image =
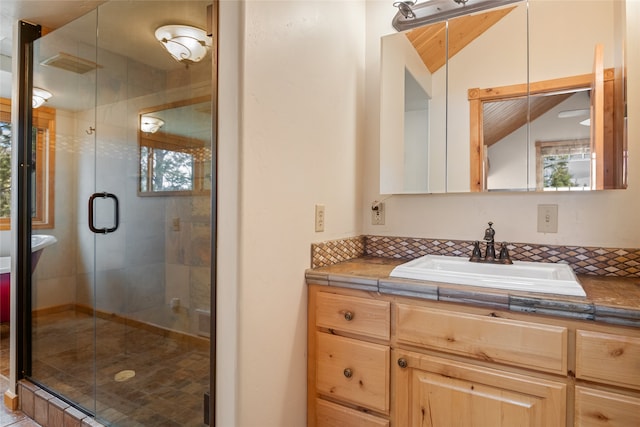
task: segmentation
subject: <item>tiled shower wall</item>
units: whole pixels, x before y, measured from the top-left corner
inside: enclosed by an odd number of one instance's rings
[[[473,242],[456,240],[379,236],[369,235],[312,244],[311,263],[312,268],[322,267],[362,256],[370,256],[411,260],[428,254],[469,257],[472,251]],[[508,247],[512,259],[522,261],[551,262],[565,262],[572,266],[575,272],[581,274],[626,277],[640,277],[640,248],[611,248],[547,245],[523,243],[510,243]]]
[[[185,198],[176,198],[166,205],[167,224],[171,224],[166,231],[166,262],[165,266],[166,274],[165,304],[169,304],[173,298],[179,298],[181,307],[189,310],[184,310],[185,315],[190,317],[187,322],[187,332],[195,334],[206,332],[198,330],[198,321],[197,316],[198,310],[209,313],[210,309],[209,305],[211,288],[210,272],[211,244],[210,198],[205,195]],[[179,224],[173,222],[178,218]],[[164,325],[171,327],[176,325]]]

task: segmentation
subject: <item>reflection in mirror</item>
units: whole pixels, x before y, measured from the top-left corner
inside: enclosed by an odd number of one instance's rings
[[[465,34],[469,41],[467,45],[450,56],[448,67],[448,81],[447,102],[448,106],[447,143],[448,161],[447,192],[466,192],[470,190],[470,179],[474,166],[475,152],[482,158],[484,154],[469,146],[474,130],[487,128],[486,124],[479,128],[472,120],[480,114],[468,100],[469,89],[480,87],[491,87],[495,85],[513,85],[527,81],[527,10],[525,1],[485,12],[456,18],[449,21],[449,31],[455,34]],[[526,138],[524,143],[510,147],[510,157],[518,163],[512,166],[518,172],[514,179],[526,183],[527,178],[526,169],[522,164],[527,158]],[[508,188],[516,188],[512,182]]]
[[[211,140],[210,136],[211,102],[209,95],[197,98],[145,109],[140,112],[139,146],[140,152],[140,170],[139,195],[149,196],[154,195],[178,195],[207,194],[211,189]]]
[[[382,193],[428,193],[445,191],[444,169],[446,164],[445,127],[446,108],[445,23],[440,23],[402,33],[382,37],[381,76],[381,169],[380,184]],[[419,50],[432,51],[427,57],[421,55]],[[437,53],[432,50],[438,47]]]
[[[591,185],[588,160],[586,178],[583,170],[585,159],[579,160],[576,152],[572,159],[567,159],[568,176],[563,180],[542,180],[543,175],[554,172],[551,165],[544,174],[539,169],[539,147],[548,146],[547,141],[553,141],[556,146],[563,141],[568,145],[574,145],[574,141],[585,140],[589,143],[590,133],[589,129],[591,73],[580,76],[516,85],[469,90],[470,109],[478,113],[471,116],[471,128],[477,130],[471,133],[471,153],[477,152],[482,154],[476,157],[472,155],[471,188],[476,191],[492,191],[526,189],[528,185],[533,185],[535,190],[589,190]],[[582,155],[589,159],[590,146]],[[530,144],[530,135],[535,135],[534,144]],[[583,162],[581,167],[573,162]],[[524,151],[525,155],[518,155]]]
[[[528,0],[383,37],[381,55],[380,190],[383,194],[485,191],[569,191],[626,187],[625,93],[624,68],[625,2],[617,0],[597,0],[588,2]],[[416,54],[430,75],[428,121],[428,137],[419,139],[423,144],[421,152],[414,150],[405,120],[409,120],[402,102],[394,97],[407,91],[405,69],[417,74],[405,64]],[[397,54],[401,43],[414,49],[414,53]],[[602,59],[596,69],[596,45],[602,45]],[[577,78],[581,83],[565,87],[553,85]],[[599,92],[595,88],[597,75],[602,75]],[[589,164],[589,181],[585,182],[585,168]],[[541,86],[529,94],[529,86]],[[476,96],[482,103],[473,103]],[[586,138],[590,149],[583,145]]]

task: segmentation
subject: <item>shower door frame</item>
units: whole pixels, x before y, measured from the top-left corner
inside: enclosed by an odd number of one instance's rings
[[[16,232],[16,277],[12,291],[15,291],[15,309],[11,313],[10,325],[15,325],[15,370],[10,366],[10,384],[16,384],[17,380],[23,379],[31,373],[32,361],[32,347],[31,343],[32,325],[31,237],[32,230],[31,219],[31,169],[35,166],[31,163],[32,155],[31,131],[32,125],[32,106],[31,102],[33,85],[33,42],[41,37],[41,26],[19,20],[17,63],[19,76],[17,108],[12,109],[12,122],[16,124],[15,129],[16,159],[13,163],[13,176],[17,178],[13,186],[12,205],[11,226]]]

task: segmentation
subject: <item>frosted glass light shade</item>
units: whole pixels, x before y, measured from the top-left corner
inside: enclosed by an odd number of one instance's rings
[[[141,118],[140,127],[141,131],[147,133],[155,133],[163,126],[165,122],[158,118],[150,116],[142,116]]]
[[[211,37],[208,36],[204,30],[194,27],[182,25],[167,25],[158,28],[155,32],[155,37],[169,53],[173,58],[180,62],[199,62],[205,57],[212,44]]]
[[[45,90],[37,87],[33,87],[32,92],[32,108],[34,109],[38,108],[44,104],[47,100],[51,98],[52,94]]]

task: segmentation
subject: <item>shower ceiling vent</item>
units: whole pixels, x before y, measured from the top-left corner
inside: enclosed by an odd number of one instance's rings
[[[100,65],[94,62],[62,52],[61,52],[47,59],[43,60],[40,64],[42,65],[56,67],[61,69],[79,74],[83,74],[101,67]]]

